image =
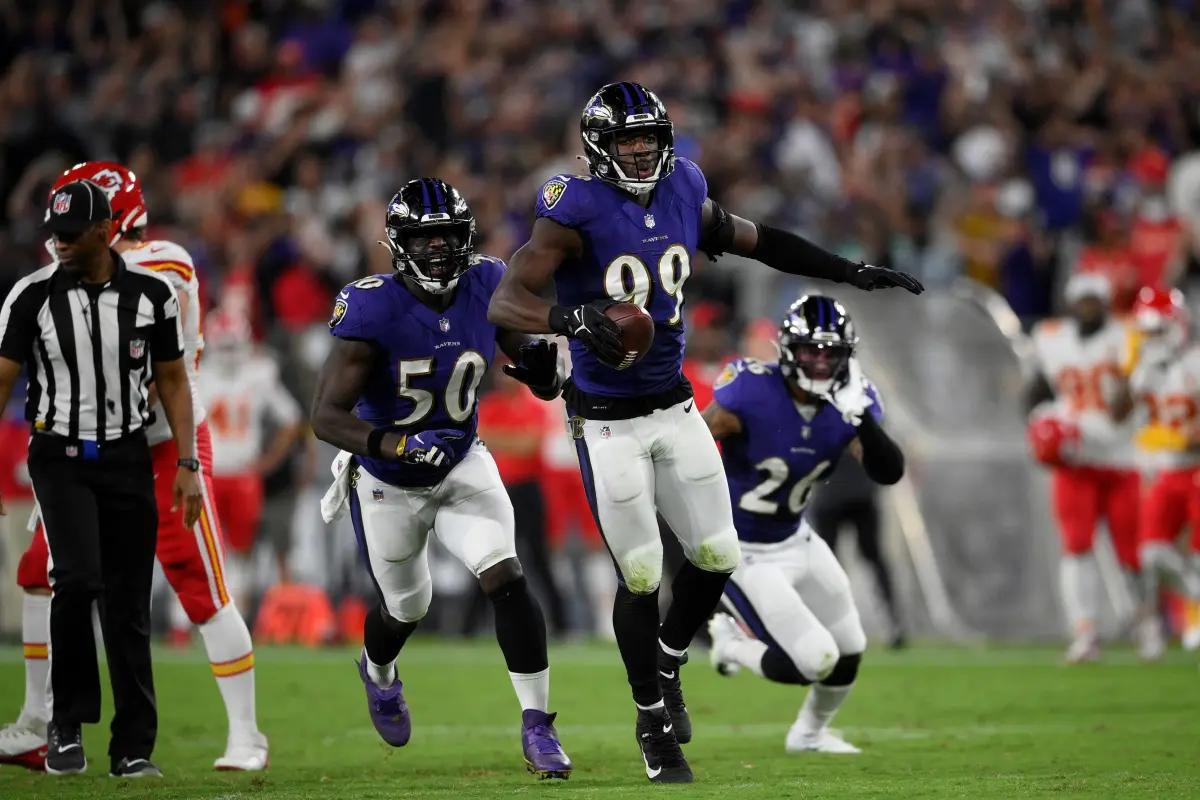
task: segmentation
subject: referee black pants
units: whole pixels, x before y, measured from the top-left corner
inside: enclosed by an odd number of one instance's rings
[[[157,516],[150,451],[143,433],[138,433],[99,446],[99,453],[88,452],[86,444],[44,435],[33,435],[28,460],[33,487],[40,507],[51,557],[50,581],[53,589],[50,618],[52,720],[59,724],[94,723],[100,721],[101,692],[91,610],[97,600],[114,700],[109,752],[114,761],[123,757],[148,758],[154,747],[157,723],[150,651],[150,593],[157,532]]]

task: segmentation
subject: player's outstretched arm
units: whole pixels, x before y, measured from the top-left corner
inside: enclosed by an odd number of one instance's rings
[[[366,385],[376,357],[375,348],[367,342],[340,338],[334,340],[334,345],[319,373],[312,408],[312,428],[317,437],[339,448],[358,455],[380,457],[380,453],[387,454],[395,453],[401,438],[397,433],[384,433],[377,444],[380,452],[372,454],[371,439],[375,427],[353,415],[353,409]]]
[[[703,410],[702,417],[716,442],[738,434],[742,431],[741,419],[735,414],[724,408],[714,401]]]
[[[714,256],[729,252],[755,259],[779,271],[795,275],[846,283],[867,291],[879,288],[900,287],[918,295],[925,290],[919,280],[907,273],[853,262],[836,255],[797,235],[762,223],[756,223],[729,213],[711,198],[707,198],[702,208],[700,249]]]
[[[904,475],[905,464],[902,450],[870,413],[863,415],[857,436],[849,446],[850,453],[861,462],[868,477],[874,482],[885,485],[896,484]]]
[[[553,305],[542,297],[555,272],[564,261],[581,253],[583,245],[582,239],[575,230],[545,218],[538,218],[534,224],[531,239],[514,254],[491,299],[488,311],[489,321],[510,331],[529,333],[556,333],[580,340],[608,363],[619,363],[624,355],[619,326],[603,314],[603,307],[613,301],[602,301],[576,306]]]

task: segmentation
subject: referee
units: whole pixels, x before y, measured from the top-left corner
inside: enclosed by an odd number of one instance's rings
[[[181,455],[174,487],[176,501],[185,500],[185,521],[189,529],[199,515],[200,497],[189,384],[184,365],[177,296],[169,284],[149,270],[127,265],[111,248],[111,209],[104,191],[91,182],[77,180],[51,195],[44,225],[52,236],[57,261],[18,281],[0,308],[0,409],[5,406],[23,363],[29,370],[29,387],[24,412],[34,428],[27,460],[51,555],[50,579],[53,590],[50,617],[52,710],[48,733],[47,773],[68,774],[86,770],[80,725],[100,721],[100,682],[91,618],[92,601],[98,601],[114,701],[110,748],[111,775],[129,777],[162,774],[149,760],[158,730],[149,643],[149,604],[157,525],[151,458],[143,429],[149,421],[148,386],[154,380]]]

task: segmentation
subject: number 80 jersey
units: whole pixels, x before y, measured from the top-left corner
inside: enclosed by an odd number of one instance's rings
[[[429,307],[416,298],[395,274],[375,275],[351,283],[338,294],[329,324],[334,337],[367,342],[376,349],[375,364],[355,409],[355,415],[375,426],[413,434],[432,429],[455,429],[463,435],[450,443],[452,451],[440,467],[356,457],[369,474],[393,485],[410,487],[431,486],[441,481],[469,450],[476,435],[478,387],[494,356],[497,328],[486,319],[487,306],[505,268],[501,260],[484,256],[459,279],[451,305],[442,312]]]
[[[776,363],[766,364],[753,359],[741,359],[728,365],[714,385],[714,401],[741,419],[741,434],[722,440],[722,454],[734,512],[734,524],[741,541],[776,544],[795,534],[814,486],[832,471],[845,448],[857,436],[857,429],[843,420],[841,414],[827,402],[814,406],[798,405]],[[876,388],[868,383],[867,392],[873,401],[867,412],[880,421],[883,409]]]
[[[602,299],[633,302],[647,310],[655,322],[655,335],[651,351],[633,367],[619,371],[607,366],[575,339],[571,341],[572,380],[584,393],[631,398],[668,391],[681,381],[684,345],[683,290],[699,240],[701,209],[707,197],[707,185],[700,168],[687,159],[677,158],[675,171],[655,187],[650,205],[644,208],[628,194],[604,182],[590,177],[559,175],[544,183],[537,200],[537,215],[578,231],[584,243],[581,256],[561,264],[554,275],[559,304],[574,306]]]

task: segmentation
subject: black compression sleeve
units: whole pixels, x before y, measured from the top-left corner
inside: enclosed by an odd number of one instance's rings
[[[862,464],[867,475],[874,482],[888,485],[897,483],[904,474],[904,456],[897,444],[891,439],[872,415],[866,412],[858,429],[858,439],[862,447]]]
[[[758,242],[751,257],[779,271],[790,274],[848,283],[858,265],[832,253],[797,235],[757,222]]]

